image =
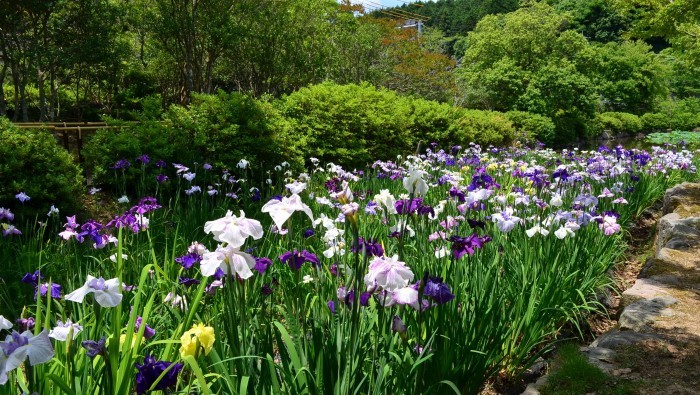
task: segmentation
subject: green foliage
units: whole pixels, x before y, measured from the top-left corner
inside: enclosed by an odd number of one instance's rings
[[[385,159],[414,152],[419,141],[424,143],[435,142],[444,146],[473,142],[481,144],[506,144],[514,138],[515,130],[504,114],[490,111],[466,110],[431,101],[400,96],[391,91],[377,89],[368,84],[356,85],[340,85],[325,83],[300,90],[279,101],[282,111],[292,124],[295,141],[294,149],[301,151],[305,158],[315,157],[323,160],[353,166],[365,164],[378,159]]]
[[[568,12],[571,16],[571,28],[579,32],[591,41],[605,43],[613,41],[620,41],[624,32],[628,30],[634,21],[634,16],[623,12],[615,7],[612,0],[550,0],[549,3],[554,5],[557,10],[564,12]]]
[[[464,105],[468,107],[504,110],[522,110],[550,117],[556,126],[556,137],[552,140],[557,143],[566,142],[584,135],[588,121],[593,118],[598,97],[594,85],[589,76],[594,53],[587,41],[580,33],[565,30],[568,23],[567,16],[560,14],[550,6],[542,3],[536,3],[504,15],[490,15],[483,18],[474,31],[469,34],[462,45],[465,49],[461,66],[456,70],[458,86],[463,94]]]
[[[119,159],[126,159],[132,162],[143,154],[149,155],[152,160],[164,160],[168,163],[207,163],[226,168],[232,168],[243,158],[255,163],[274,165],[286,160],[292,164],[299,165],[301,161],[296,150],[288,143],[291,138],[289,125],[271,103],[255,99],[239,93],[213,95],[194,95],[192,104],[187,108],[176,105],[171,106],[160,121],[146,121],[118,130],[99,130],[86,145],[83,152],[87,169],[93,174],[96,182],[115,187],[114,172],[110,169]],[[136,170],[127,169],[123,171],[128,178],[126,185],[133,185],[136,178]]]
[[[667,130],[670,126],[670,121],[666,115],[662,113],[645,113],[640,118],[644,131],[651,132]]]
[[[535,140],[551,145],[554,141],[555,135],[555,125],[551,119],[545,116],[521,111],[508,111],[505,115],[510,120],[517,131],[517,135],[521,136],[525,136],[526,141]]]
[[[595,119],[593,128],[595,135],[600,135],[603,131],[607,131],[611,132],[613,136],[618,135],[632,135],[640,132],[644,129],[644,125],[641,119],[637,116],[633,114],[618,112],[605,112],[607,113],[597,114]]]
[[[662,145],[663,144],[677,144],[684,143],[689,145],[693,147],[697,147],[700,143],[700,134],[696,132],[682,131],[670,131],[672,132],[660,133],[652,133],[647,136],[647,140],[654,144]]]
[[[499,145],[506,144],[513,140],[515,134],[515,130],[512,123],[505,114],[498,112],[491,111],[465,110],[451,127],[448,131],[449,135],[447,140],[437,141],[442,144],[450,140],[452,144],[465,145],[471,142],[476,142],[483,145]]]
[[[418,4],[405,4],[394,9],[399,12],[408,12],[421,15],[427,17],[426,26],[435,27],[445,32],[449,36],[453,36],[464,35],[473,30],[479,21],[485,16],[493,14],[498,14],[510,12],[516,10],[520,4],[520,0],[439,0],[437,1],[423,1]],[[388,11],[391,12],[393,9],[389,7]]]
[[[642,116],[650,126],[649,130],[662,130],[669,129],[690,131],[696,128],[700,127],[700,99],[696,98],[688,98],[679,100],[667,100],[659,104],[657,114],[648,115]]]
[[[290,121],[298,139],[297,144],[306,153],[305,158],[314,157],[326,161],[355,165],[366,164],[380,158],[388,158],[414,150],[419,137],[410,132],[410,108],[407,102],[395,93],[385,90],[379,90],[367,84],[359,85],[336,85],[331,82],[300,89],[283,99],[281,105],[283,113]]]
[[[82,195],[81,190],[84,182],[80,169],[73,161],[73,157],[57,144],[51,133],[45,130],[19,129],[13,126],[5,118],[0,118],[0,161],[0,207],[14,208],[20,205],[15,196],[18,192],[25,192],[32,199],[23,205],[26,210],[44,217],[50,206],[54,204],[64,212],[73,212],[77,209]]]
[[[636,114],[641,114],[652,111],[657,100],[667,96],[666,78],[668,74],[667,69],[657,55],[651,51],[651,46],[639,41],[635,42],[626,41],[621,43],[610,43],[596,47],[597,54],[596,58],[597,64],[596,72],[593,78],[596,83],[596,88],[600,95],[603,108],[612,111],[623,111]]]

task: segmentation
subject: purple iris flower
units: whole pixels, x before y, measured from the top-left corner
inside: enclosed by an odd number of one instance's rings
[[[162,361],[157,361],[154,357],[149,355],[144,358],[144,364],[134,364],[138,370],[136,377],[136,391],[139,395],[147,392],[152,386],[154,390],[164,390],[173,387],[177,384],[177,379],[179,374],[183,367],[183,363],[177,363]],[[162,379],[158,380],[162,373],[166,372]]]
[[[479,167],[475,173],[472,178],[472,181],[468,187],[467,186],[468,191],[472,191],[477,190],[481,188],[488,189],[500,189],[500,184],[496,183],[490,175],[486,173],[486,169],[483,167]]]
[[[363,292],[360,297],[360,305],[364,307],[370,306],[369,305],[369,301],[371,297],[371,293],[367,292]]]
[[[385,254],[382,245],[378,242],[371,239],[365,239],[361,237],[358,240],[358,244],[357,249],[354,245],[351,249],[352,252],[361,252],[365,254],[369,257],[381,257]]]
[[[121,159],[117,161],[114,166],[111,167],[111,169],[125,169],[131,166],[131,163],[125,159]]]
[[[328,181],[324,184],[325,187],[329,193],[337,193],[341,191],[342,189],[342,182],[339,178],[335,177]]]
[[[156,167],[163,168],[167,167],[167,163],[165,161],[161,159],[162,160],[158,160],[155,165]]]
[[[50,294],[51,298],[56,299],[61,299],[62,286],[56,283],[45,283],[37,286],[37,291],[35,294],[35,300],[37,295],[46,296],[50,289]]]
[[[450,190],[449,193],[451,197],[456,197],[460,203],[462,203],[466,201],[466,195],[460,190],[456,187],[453,186]]]
[[[174,259],[176,260],[174,261],[181,265],[184,269],[189,269],[196,263],[202,262],[201,261],[202,257],[198,254],[195,252],[191,253],[189,253],[180,257]]]
[[[415,198],[410,200],[400,200],[396,201],[394,205],[396,210],[398,214],[412,214],[419,210],[423,203],[423,198]]]
[[[307,228],[303,233],[303,237],[306,238],[307,238],[311,237],[315,235],[315,232],[313,228]]]
[[[328,301],[327,305],[331,312],[331,314],[335,314],[335,305],[334,301],[330,300],[332,301]]]
[[[179,284],[183,285],[187,287],[200,284],[200,280],[194,279],[195,278],[180,277],[179,280]]]
[[[299,270],[303,264],[303,263],[307,262],[311,263],[314,267],[319,267],[320,263],[316,255],[305,250],[300,252],[295,249],[293,252],[289,251],[279,256],[280,261],[288,264],[291,268],[295,270]]]
[[[133,213],[142,215],[163,207],[157,202],[156,198],[152,197],[144,197],[140,199],[137,205],[134,206],[129,210]]]
[[[26,193],[22,192],[21,192],[14,196],[22,203],[26,203],[25,202],[30,200],[31,199]]]
[[[105,346],[106,342],[106,338],[102,337],[99,341],[87,340],[83,341],[81,344],[86,350],[86,355],[91,358],[93,358],[98,355],[105,356],[107,351]]]
[[[251,192],[251,201],[256,202],[260,201],[261,197],[260,192],[258,188],[254,188]]]
[[[271,259],[266,257],[261,257],[259,258],[255,258],[255,263],[256,261],[254,268],[256,270],[262,275],[273,263]]]
[[[156,177],[156,181],[161,184],[167,181],[170,178],[166,175],[161,173],[162,174],[157,175]]]
[[[22,282],[36,286],[37,286],[40,281],[44,278],[41,274],[39,270],[37,270],[33,273],[26,273],[21,280]]]
[[[150,157],[146,154],[144,154],[135,159],[138,162],[140,162],[145,165],[150,163]]]
[[[8,222],[12,222],[13,221],[15,216],[11,211],[12,210],[8,209],[0,207],[0,221],[7,218]]]
[[[15,322],[19,328],[21,333],[22,332],[29,330],[30,331],[34,329],[35,325],[35,320],[32,316],[28,318],[21,318],[16,320]]]
[[[424,296],[430,297],[433,301],[439,305],[446,303],[450,301],[455,298],[455,295],[451,293],[451,291],[448,285],[444,283],[441,277],[430,277],[425,283],[423,292]]]
[[[488,242],[492,239],[488,236],[479,236],[476,232],[471,235],[466,237],[455,236],[457,235],[451,237],[450,240],[453,243],[451,247],[453,253],[454,259],[459,259],[466,254],[470,255],[470,256],[474,254],[476,250],[481,248]]]
[[[145,324],[145,327],[143,335],[144,338],[149,339],[155,336],[156,332],[155,329],[151,328],[148,324]],[[138,316],[135,322],[135,329],[134,327],[135,332],[139,331],[142,324],[143,325],[144,325],[142,317]]]

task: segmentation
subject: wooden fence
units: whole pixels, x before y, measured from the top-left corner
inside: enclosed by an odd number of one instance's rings
[[[71,152],[71,140],[75,141],[75,148],[79,162],[83,161],[81,153],[83,146],[83,142],[84,134],[93,132],[103,129],[117,129],[129,126],[130,122],[120,126],[108,125],[104,122],[27,122],[25,123],[14,123],[15,126],[21,129],[39,129],[51,131],[59,142],[60,140],[67,151]]]

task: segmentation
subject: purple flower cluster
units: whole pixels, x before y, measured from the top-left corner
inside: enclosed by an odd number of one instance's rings
[[[178,376],[183,367],[183,363],[177,363],[162,361],[158,361],[152,356],[149,355],[144,358],[144,364],[135,364],[138,371],[136,378],[136,394],[143,394],[147,392],[153,387],[153,390],[164,390],[175,386],[177,383]],[[159,380],[159,378],[165,371],[165,375]]]
[[[450,238],[452,244],[451,249],[455,259],[459,259],[466,254],[473,255],[475,251],[483,247],[487,243],[491,241],[491,237],[487,236],[480,236],[476,233],[471,234],[473,235],[463,237],[455,235]]]
[[[279,256],[280,261],[289,265],[289,267],[295,270],[300,270],[301,266],[306,262],[311,263],[314,267],[319,268],[320,264],[318,257],[314,254],[306,250],[300,251],[295,249],[292,251],[288,251],[283,254]]]

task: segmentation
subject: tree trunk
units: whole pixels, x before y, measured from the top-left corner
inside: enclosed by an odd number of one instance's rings
[[[7,111],[5,99],[5,95],[4,88],[3,86],[6,74],[7,67],[6,63],[3,62],[2,67],[0,70],[0,116],[5,116],[7,115]]]
[[[40,110],[39,121],[44,122],[47,118],[47,105],[45,87],[45,72],[41,70],[41,68],[37,66],[37,81],[39,93],[39,104]]]
[[[49,101],[49,112],[48,117],[51,122],[54,122],[56,117],[57,99],[57,93],[55,85],[55,70],[53,64],[50,68],[49,75],[50,92]]]
[[[13,64],[12,71],[12,77],[14,89],[14,98],[13,96],[14,110],[12,120],[15,123],[18,119],[20,108],[20,104],[19,95],[20,85],[19,74],[17,68],[15,64]]]

